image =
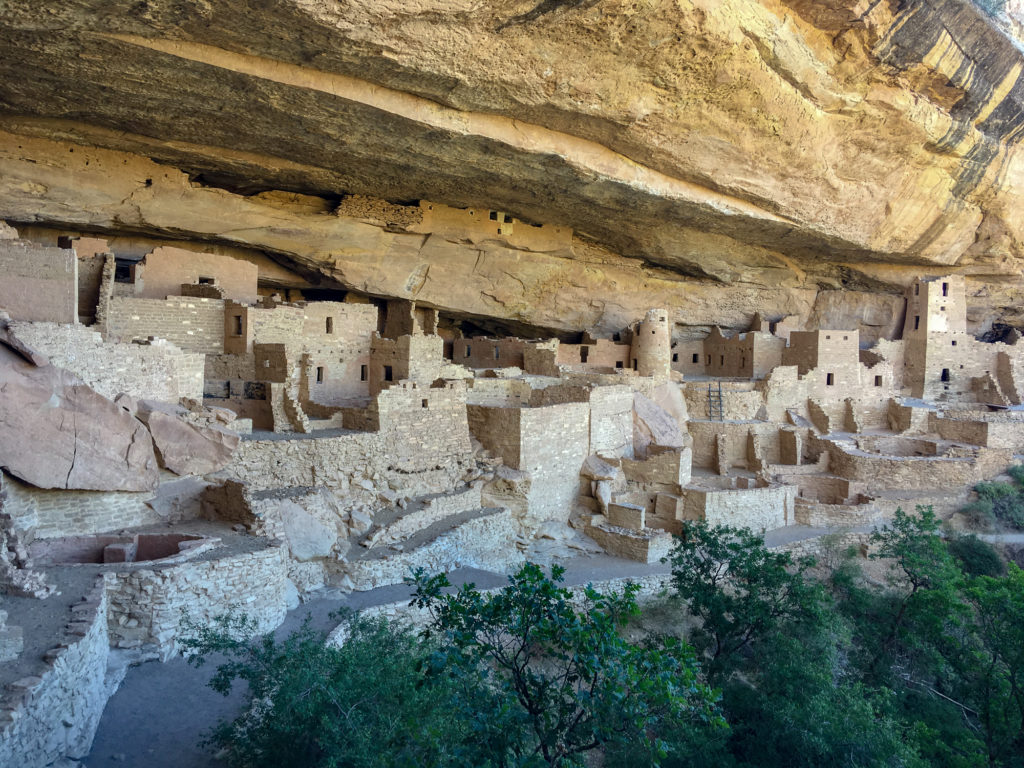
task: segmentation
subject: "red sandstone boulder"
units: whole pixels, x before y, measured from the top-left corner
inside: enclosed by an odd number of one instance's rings
[[[0,466],[13,475],[39,488],[77,489],[111,491],[145,491],[155,489],[158,483],[158,468],[150,435],[140,422],[66,370],[49,365],[36,365],[0,342]]]
[[[137,404],[138,418],[147,425],[154,441],[161,465],[179,475],[202,475],[222,469],[228,464],[240,441],[239,434],[212,424],[202,425],[188,422],[188,411],[180,406],[149,400],[140,400]]]

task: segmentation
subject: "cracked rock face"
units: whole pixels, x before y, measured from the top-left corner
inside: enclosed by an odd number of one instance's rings
[[[158,470],[151,437],[143,424],[65,370],[49,365],[36,366],[0,344],[0,467],[22,480],[40,488],[116,491],[143,491],[155,489],[158,483]]]
[[[0,15],[0,172],[0,219],[107,233],[137,233],[249,248],[270,255],[322,284],[417,300],[464,317],[489,317],[555,330],[618,330],[648,306],[673,306],[678,324],[743,328],[755,311],[857,325],[868,340],[893,333],[895,294],[916,275],[957,271],[970,276],[974,330],[1024,321],[1015,305],[1024,250],[1021,52],[965,0],[916,0],[867,4],[845,0],[671,0],[576,2],[433,0],[284,0],[277,3],[86,0],[10,1]],[[405,204],[416,200],[510,212],[519,221],[562,227],[573,234],[556,249],[527,245],[505,235],[480,239],[420,226]],[[373,212],[337,205],[338,195],[367,195],[382,201]]]

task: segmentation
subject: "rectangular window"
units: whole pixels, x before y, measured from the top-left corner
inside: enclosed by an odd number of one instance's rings
[[[638,368],[638,363],[637,359],[634,358],[632,362],[632,368],[635,372]]]
[[[326,325],[326,334],[333,334],[334,330],[333,321],[333,317],[327,317],[325,325]]]
[[[745,356],[741,356],[741,368],[744,368],[746,364]]]
[[[465,348],[465,356],[470,358],[471,354],[471,345],[467,344]]]
[[[720,361],[719,365],[722,366],[724,366],[724,355],[720,355]]]
[[[876,375],[874,378],[874,386],[877,387],[881,387],[883,383],[883,379],[881,375]]]
[[[508,214],[504,214],[503,219],[504,223],[511,223],[512,221],[512,217]]]
[[[323,383],[325,374],[325,368],[319,365],[316,369],[316,379],[317,383]]]
[[[915,316],[914,319],[914,330],[918,330],[919,328],[920,320],[920,316]]]
[[[940,311],[943,311],[943,313],[946,309],[946,307],[944,306],[940,306]]]
[[[915,288],[914,292],[915,296],[918,295],[919,295],[920,284],[915,284]]]
[[[497,360],[500,358],[500,349],[497,345],[494,348],[494,359]]]
[[[498,212],[496,211],[491,211],[490,210],[489,215],[490,220],[495,221],[499,220],[498,219]]]
[[[423,399],[421,402],[421,407],[424,408],[428,408],[428,399]]]
[[[957,342],[958,341],[954,340],[951,342],[952,346],[957,346]]]
[[[367,381],[368,375],[367,365],[360,365],[360,381]]]
[[[211,277],[198,277],[198,284],[203,285],[215,285],[215,279]]]
[[[615,366],[618,369],[622,369],[624,366],[623,361],[619,360],[620,361],[616,361]]]
[[[678,353],[673,353],[672,358],[672,362],[678,362],[679,358],[679,357]]]
[[[944,297],[948,296],[948,290],[949,284],[944,282],[943,284],[942,282],[942,294]]]
[[[392,366],[384,366],[384,381],[393,381],[393,370]]]
[[[698,364],[699,362],[699,354],[695,352],[692,356],[692,363],[694,364]]]
[[[706,356],[706,365],[710,365],[711,363],[711,356],[712,355],[708,354]]]
[[[243,317],[240,315],[233,315],[233,335],[237,336],[241,336],[243,333]]]
[[[585,346],[580,346],[580,359],[581,363],[588,363],[589,347]]]
[[[832,373],[827,373],[826,378],[826,385],[829,386],[833,386],[834,384],[834,374]]]

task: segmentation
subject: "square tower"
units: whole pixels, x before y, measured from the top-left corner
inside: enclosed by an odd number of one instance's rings
[[[925,339],[929,333],[966,333],[966,293],[965,278],[960,275],[951,275],[938,278],[918,279],[907,290],[907,308],[903,335],[904,339]]]

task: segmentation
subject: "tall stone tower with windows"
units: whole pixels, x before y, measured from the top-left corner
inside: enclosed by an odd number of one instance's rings
[[[671,326],[668,319],[669,313],[664,309],[651,309],[637,326],[632,341],[632,357],[633,367],[641,376],[653,376],[660,379],[668,379],[671,374]]]

